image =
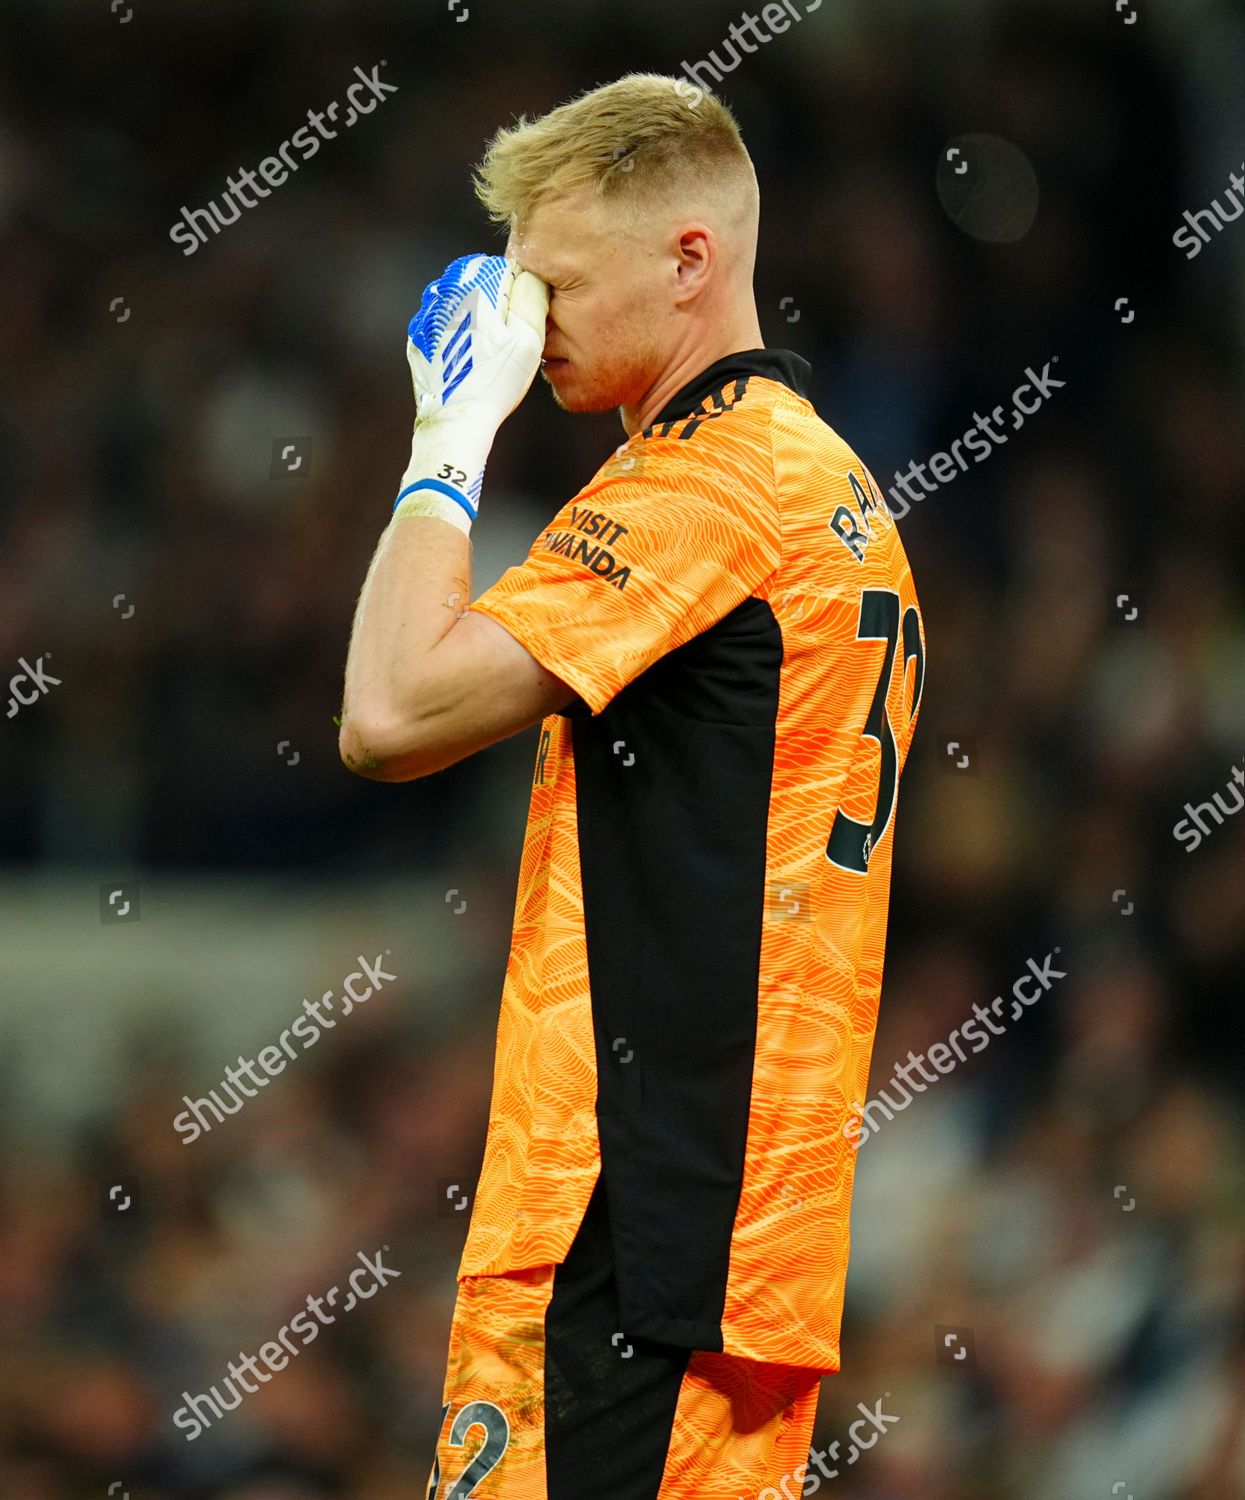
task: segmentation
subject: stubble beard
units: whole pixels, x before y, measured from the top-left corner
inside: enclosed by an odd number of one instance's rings
[[[561,393],[554,379],[543,368],[541,374],[550,387],[555,403],[560,409],[574,413],[594,413],[623,409],[634,391],[647,389],[656,357],[656,348],[634,356],[620,372],[616,366],[613,378],[607,381],[601,378],[591,379],[585,383],[585,388],[565,397]]]

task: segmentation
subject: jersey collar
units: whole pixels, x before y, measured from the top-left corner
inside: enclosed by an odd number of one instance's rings
[[[649,426],[685,418],[696,412],[705,398],[734,380],[753,374],[780,382],[805,399],[810,399],[811,366],[801,355],[787,349],[760,348],[730,353],[704,369],[676,393],[653,419]]]

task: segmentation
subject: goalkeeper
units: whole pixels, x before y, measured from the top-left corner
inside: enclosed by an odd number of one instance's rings
[[[763,345],[752,286],[760,214],[756,175],[732,114],[719,99],[661,75],[633,74],[495,135],[475,180],[480,200],[509,233],[505,256],[464,255],[426,289],[406,342],[417,406],[411,456],[359,599],[346,668],[339,750],[355,772],[389,783],[427,776],[521,729],[539,724],[482,1170],[461,1262],[430,1500],[794,1500],[834,1473],[810,1442],[821,1376],[837,1370],[855,1154],[850,1143],[853,1101],[864,1099],[881,982],[897,790],[920,704],[925,655],[920,611],[897,530],[865,465],[813,410],[805,359]],[[521,563],[472,601],[470,530],[491,502],[483,482],[494,437],[540,373],[566,412],[618,410],[626,439],[571,500],[548,497],[550,520]]]

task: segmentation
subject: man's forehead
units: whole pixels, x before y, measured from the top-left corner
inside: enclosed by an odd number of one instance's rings
[[[513,227],[505,251],[507,258],[516,259],[524,269],[533,271],[544,279],[553,279],[565,269],[569,258],[565,244],[550,236],[531,232],[523,228]]]
[[[513,221],[505,254],[546,279],[573,269],[584,253],[597,243],[599,231],[590,201],[580,193],[538,201],[521,220]]]

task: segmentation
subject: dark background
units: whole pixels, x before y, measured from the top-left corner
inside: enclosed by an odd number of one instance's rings
[[[424,285],[458,254],[503,247],[472,197],[468,175],[494,128],[632,70],[671,72],[718,49],[743,6],[587,3],[403,3],[7,3],[0,28],[0,678],[42,655],[60,683],[0,726],[0,1497],[160,1500],[379,1500],[424,1494],[464,1223],[445,1194],[479,1164],[535,731],[421,782],[373,786],[339,765],[334,723],[354,602],[406,460],[413,407],[402,341]],[[988,458],[923,500],[900,523],[925,615],[929,657],[921,724],[901,790],[886,978],[871,1090],[1058,945],[1068,976],[1002,1036],[884,1126],[860,1152],[842,1372],[824,1383],[817,1441],[845,1440],[859,1401],[901,1417],[831,1488],[875,1500],[1213,1500],[1245,1493],[1245,1156],[1242,1117],[1243,819],[1227,818],[1191,853],[1172,834],[1186,804],[1229,795],[1245,748],[1244,221],[1226,224],[1191,262],[1171,243],[1183,213],[1221,202],[1245,151],[1245,11],[1227,3],[981,5],[833,0],[741,62],[724,82],[762,183],[757,299],[765,341],[811,360],[817,407],[886,485],[951,442],[1050,360],[1064,387]],[[616,415],[567,416],[539,382],[495,443],[474,538],[476,593],[492,582],[624,437]],[[397,978],[238,1113],[187,1146],[171,1118],[358,964],[388,949]],[[322,1335],[261,1391],[191,1444],[171,1413],[384,1243],[401,1278]],[[395,93],[189,258],[168,237],[183,206],[202,207],[382,59]],[[966,205],[947,153],[958,141],[973,174]],[[947,1328],[973,1353],[957,1366],[935,1358]],[[109,1185],[137,1188],[128,1216],[104,1212]],[[285,475],[274,457],[292,440],[305,460]]]

